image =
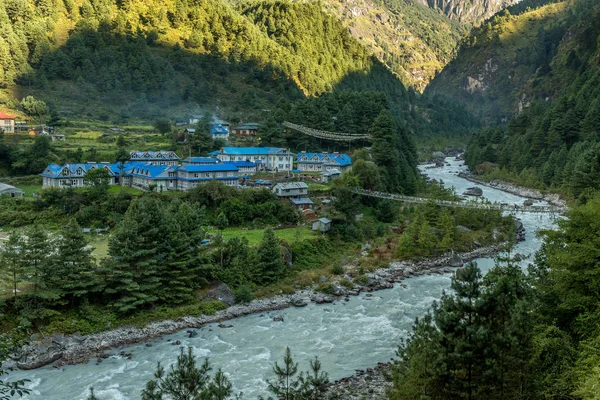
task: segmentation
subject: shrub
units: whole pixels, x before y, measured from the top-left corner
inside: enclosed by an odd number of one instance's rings
[[[214,315],[217,311],[225,309],[228,307],[226,304],[220,301],[212,301],[208,302],[204,302],[199,305],[198,308],[199,313],[205,315]]]
[[[358,284],[364,285],[368,282],[368,278],[366,275],[362,274],[355,278],[355,282]]]
[[[345,271],[344,272],[344,268],[341,265],[336,263],[333,267],[332,269],[332,273],[335,275],[343,275]]]
[[[242,285],[235,291],[236,301],[240,303],[247,303],[253,300],[254,298],[254,294],[250,286],[246,285]]]
[[[354,285],[350,280],[346,279],[341,279],[339,283],[343,286],[349,289],[351,289],[355,286]]]
[[[323,283],[325,284],[321,284],[317,287],[316,291],[326,294],[330,294],[329,295],[333,294],[333,285],[330,283]]]

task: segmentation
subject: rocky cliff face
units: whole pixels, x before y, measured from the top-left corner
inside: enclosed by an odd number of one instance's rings
[[[477,24],[509,6],[519,3],[522,0],[421,0],[423,4],[433,9],[440,11],[453,20],[469,24]]]

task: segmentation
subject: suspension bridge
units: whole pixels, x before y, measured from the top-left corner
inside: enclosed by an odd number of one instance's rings
[[[295,124],[287,121],[283,121],[282,125],[288,128],[313,137],[326,140],[335,141],[344,141],[349,142],[359,140],[365,140],[369,141],[373,138],[367,134],[360,134],[344,133],[324,131],[306,127],[301,125]]]
[[[439,200],[427,198],[414,197],[376,191],[372,191],[355,188],[353,192],[360,195],[409,203],[424,204],[433,202],[438,205],[442,206],[475,209],[491,210],[504,211],[514,213],[522,212],[531,213],[539,213],[560,214],[567,210],[566,208],[555,206],[526,206],[491,203],[463,202],[459,201]]]

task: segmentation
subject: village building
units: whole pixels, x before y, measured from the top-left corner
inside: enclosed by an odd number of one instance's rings
[[[250,161],[256,165],[257,170],[269,170],[277,172],[291,172],[293,168],[293,161],[294,155],[288,149],[271,147],[224,147],[209,154],[225,162],[228,161]]]
[[[314,202],[309,198],[305,198],[301,197],[299,198],[290,198],[290,202],[294,207],[295,208],[299,210],[310,210],[313,208]]]
[[[200,157],[187,157],[186,159],[182,160],[182,165],[208,165],[217,164],[221,162],[222,161],[217,158],[213,157],[204,157],[198,156]]]
[[[297,154],[297,169],[301,171],[313,172],[316,171],[320,172],[321,171],[336,169],[341,172],[345,172],[351,169],[352,163],[350,156],[346,154],[336,152],[332,153],[322,152],[324,153],[312,153],[302,152]]]
[[[210,133],[213,140],[219,139],[227,141],[229,138],[229,133],[230,135],[229,129],[226,125],[219,123],[215,123],[211,125]]]
[[[51,140],[54,141],[66,141],[66,138],[64,134],[54,134],[52,135],[51,136]]]
[[[192,115],[189,119],[189,125],[194,125],[198,124],[198,123],[202,117],[201,115]]]
[[[257,167],[255,163],[248,161],[233,161],[232,163],[237,167],[240,172],[244,174],[244,176],[249,176],[254,175],[257,171]]]
[[[326,183],[331,181],[331,180],[339,178],[341,176],[341,172],[337,169],[327,169],[329,170],[322,171],[320,174],[320,181]]]
[[[137,162],[143,162],[148,163],[152,165],[178,165],[180,158],[172,151],[132,151],[130,154],[130,161]]]
[[[153,190],[158,192],[178,190],[177,185],[176,166],[154,165],[135,165],[126,171],[126,175],[131,179],[131,187],[142,190]]]
[[[15,133],[15,118],[1,112],[0,113],[0,131],[3,131],[4,133],[11,134]]]
[[[170,165],[157,165],[141,162],[127,162],[122,164],[118,163],[112,164],[93,163],[83,164],[70,164],[62,165],[50,164],[42,174],[43,180],[43,187],[76,188],[86,187],[85,174],[95,168],[108,168],[110,177],[109,185],[122,185],[146,191],[151,190],[160,192],[165,191],[184,191],[213,180],[220,181],[229,186],[238,186],[240,169],[232,162],[222,162],[210,164],[174,166]]]
[[[10,197],[14,198],[19,197],[23,197],[24,195],[24,191],[11,185],[9,185],[4,183],[0,183],[0,197]]]
[[[308,185],[303,182],[290,182],[288,183],[279,183],[274,186],[272,190],[278,197],[283,198],[302,198],[307,197],[308,193]]]
[[[317,231],[324,233],[330,231],[332,227],[332,220],[331,220],[327,218],[321,218],[313,222],[312,226],[312,230]]]
[[[237,186],[239,178],[238,174],[239,170],[233,163],[225,162],[211,165],[186,165],[182,166],[177,169],[177,185],[178,190],[186,191],[192,188],[210,181],[215,180],[220,181],[229,186]]]
[[[74,188],[80,188],[85,187],[84,177],[87,172],[96,168],[105,168],[109,170],[110,180],[109,184],[113,185],[119,183],[119,168],[118,164],[90,163],[79,163],[77,164],[70,164],[62,165],[52,164],[48,165],[41,175],[43,179],[43,187],[54,187],[65,188],[69,187]]]
[[[233,128],[233,133],[237,136],[256,136],[260,127],[261,126],[257,123],[249,122],[251,123],[246,123]]]

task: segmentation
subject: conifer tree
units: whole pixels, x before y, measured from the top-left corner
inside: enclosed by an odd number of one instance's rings
[[[209,373],[211,369],[208,359],[205,359],[203,363],[198,367],[191,347],[188,347],[187,352],[182,348],[176,362],[167,374],[164,368],[159,361],[156,371],[154,375],[155,379],[148,381],[142,393],[142,400],[161,400],[165,399],[178,400],[220,400],[228,398],[232,393],[231,384],[226,376],[225,376],[220,369],[212,380]]]
[[[369,132],[373,139],[371,154],[375,163],[380,167],[381,175],[385,183],[385,188],[387,191],[394,192],[400,191],[399,182],[400,169],[399,166],[400,162],[398,152],[396,146],[397,138],[395,137],[396,133],[396,125],[389,110],[383,110],[375,120]]]
[[[99,290],[99,283],[96,277],[95,261],[91,253],[91,249],[87,248],[87,242],[75,218],[72,218],[64,228],[56,242],[57,253],[53,262],[55,271],[53,275],[51,284],[60,291],[61,300],[65,302],[72,302],[76,300],[85,298]]]
[[[26,311],[28,317],[37,321],[57,313],[46,307],[50,304],[60,298],[59,288],[53,284],[56,278],[56,272],[53,267],[53,246],[46,232],[41,226],[36,224],[28,228],[24,233],[23,248],[22,254],[25,261],[25,273],[29,276],[28,280],[32,286],[31,291],[27,298]]]
[[[22,281],[25,270],[25,260],[22,253],[23,243],[23,238],[15,232],[12,232],[0,253],[0,266],[2,278],[10,283],[15,300],[17,298],[18,284]]]
[[[172,228],[172,222],[167,220],[164,209],[157,199],[145,196],[131,204],[124,217],[117,227],[109,242],[109,258],[106,263],[107,271],[107,287],[105,292],[113,298],[112,303],[118,312],[123,313],[131,312],[140,307],[147,306],[156,302],[158,298],[157,292],[161,284],[159,275],[161,263],[165,255],[163,251],[169,237],[164,230]]]
[[[272,382],[268,381],[268,385],[269,391],[275,395],[278,399],[285,400],[297,400],[302,389],[301,380],[296,377],[298,370],[298,363],[294,363],[290,348],[287,346],[283,361],[283,365],[281,366],[276,362],[273,368],[273,371],[277,378],[277,382]]]
[[[276,281],[283,276],[285,267],[281,253],[281,245],[279,240],[275,235],[272,229],[265,229],[263,239],[259,246],[257,251],[258,255],[258,262],[261,274],[260,279],[262,282],[269,283]]]

